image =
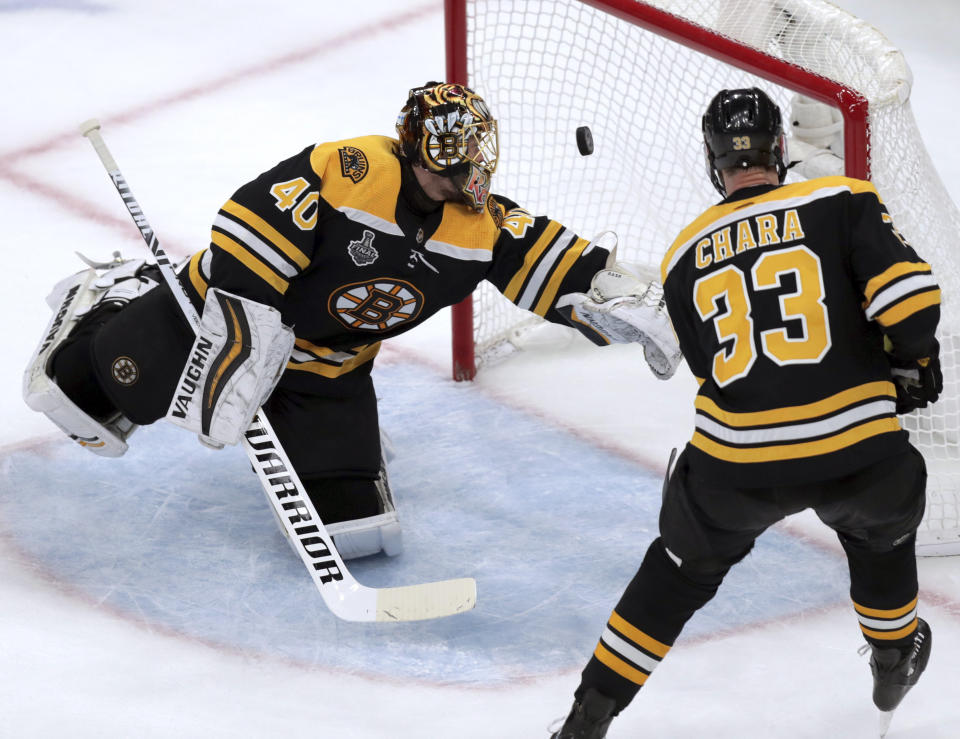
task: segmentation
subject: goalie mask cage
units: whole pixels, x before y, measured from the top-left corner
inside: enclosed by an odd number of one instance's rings
[[[663,252],[687,223],[718,199],[706,176],[699,123],[707,103],[720,88],[762,87],[782,107],[786,125],[795,92],[840,109],[844,123],[844,165],[848,176],[873,180],[901,232],[933,266],[944,295],[940,337],[945,388],[938,404],[901,419],[924,455],[929,471],[927,512],[918,535],[919,554],[960,553],[960,423],[958,413],[958,337],[956,256],[951,253],[960,225],[960,218],[924,147],[908,102],[912,78],[902,54],[875,28],[823,0],[446,0],[447,78],[468,84],[486,99],[499,123],[503,155],[492,190],[508,195],[533,213],[548,214],[588,238],[608,228],[619,234],[619,258],[658,267]],[[536,318],[514,307],[486,282],[453,311],[454,379],[471,379],[478,368],[513,351]],[[575,129],[589,125],[597,148],[592,156],[580,156],[575,143]]]

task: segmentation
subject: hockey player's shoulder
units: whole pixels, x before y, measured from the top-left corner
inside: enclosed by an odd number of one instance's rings
[[[341,177],[357,184],[366,179],[372,170],[380,174],[386,169],[399,171],[399,161],[397,155],[397,140],[384,136],[370,135],[317,144],[310,153],[310,161],[313,171],[323,180],[332,177]]]
[[[879,197],[875,186],[870,181],[844,176],[830,176],[810,179],[782,186],[773,192],[777,194],[777,199],[808,196],[812,198],[828,197],[834,195],[846,193],[853,194],[867,193]]]

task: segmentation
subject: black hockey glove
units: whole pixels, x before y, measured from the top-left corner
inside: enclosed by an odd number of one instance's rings
[[[943,379],[938,355],[940,346],[936,346],[931,357],[917,360],[900,360],[890,356],[891,372],[896,388],[896,413],[903,415],[919,408],[924,408],[937,400],[943,388]]]

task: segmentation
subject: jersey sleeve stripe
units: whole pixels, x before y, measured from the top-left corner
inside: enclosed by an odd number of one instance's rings
[[[221,210],[231,215],[250,226],[293,261],[301,270],[306,268],[309,264],[309,258],[297,247],[272,226],[254,212],[230,199]]]
[[[691,444],[706,453],[720,460],[745,464],[807,458],[826,454],[844,449],[871,437],[901,430],[899,422],[895,417],[876,419],[821,440],[789,444],[781,444],[749,448],[738,448],[719,443],[707,437],[698,431],[694,432]]]
[[[562,225],[554,221],[550,221],[539,238],[525,255],[523,264],[510,280],[504,292],[505,296],[514,303],[529,274],[541,256],[560,230]]]
[[[285,294],[289,285],[288,281],[280,277],[261,261],[242,246],[221,232],[213,231],[211,237],[211,241],[225,252],[229,254],[281,294]]]
[[[936,290],[938,286],[932,275],[918,275],[894,282],[877,294],[865,312],[868,319],[871,319],[905,297],[927,290]]]
[[[229,234],[235,241],[254,253],[263,261],[269,264],[276,271],[288,279],[297,275],[300,270],[285,259],[271,245],[259,238],[256,234],[237,222],[227,218],[219,214],[214,220],[213,227]]]
[[[299,362],[292,355],[286,366],[286,369],[306,372],[329,378],[334,378],[342,376],[373,360],[380,350],[381,342],[377,342],[368,346],[351,358],[346,360],[339,364],[333,364],[319,359],[311,361]],[[300,339],[296,344],[300,345]]]
[[[869,304],[873,299],[878,290],[895,280],[908,274],[919,272],[931,272],[931,266],[924,262],[901,262],[893,265],[883,272],[869,280],[864,290],[865,304]]]
[[[885,327],[890,327],[927,308],[939,305],[941,301],[940,289],[926,291],[903,300],[892,307],[876,316],[876,322]]]
[[[533,310],[534,302],[547,282],[561,256],[575,236],[573,232],[563,228],[536,267],[516,303],[517,306],[525,310]]]
[[[578,238],[571,247],[567,248],[559,264],[552,274],[542,295],[535,306],[534,311],[539,316],[544,317],[554,303],[561,284],[571,268],[581,256],[589,243],[586,239]]]
[[[194,254],[189,263],[188,270],[188,275],[192,285],[201,298],[205,300],[209,282],[209,278],[202,273],[201,266],[202,262],[205,258],[209,261],[210,254],[208,249],[204,249]]]
[[[857,386],[812,403],[764,411],[744,412],[739,413],[727,411],[719,407],[712,399],[698,395],[694,404],[696,409],[731,427],[746,427],[809,420],[825,416],[871,398],[883,397],[896,398],[896,389],[891,381],[877,381]]]
[[[424,244],[424,248],[429,251],[449,257],[466,261],[476,261],[487,262],[492,261],[493,255],[492,248],[478,248],[466,246],[459,246],[431,239]]]

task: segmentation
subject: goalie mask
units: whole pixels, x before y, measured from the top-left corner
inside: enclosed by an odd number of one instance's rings
[[[489,196],[492,176],[498,160],[498,136],[497,125],[483,99],[466,86],[428,81],[424,86],[410,90],[408,98],[398,117],[396,125],[403,156],[411,162],[422,165],[428,172],[453,179],[462,193],[462,200],[477,212],[482,211]]]
[[[722,90],[711,101],[702,119],[702,123],[707,171],[714,186],[725,198],[727,193],[721,174],[723,169],[756,166],[768,166],[776,168],[781,184],[786,177],[787,167],[786,139],[784,135],[780,110],[767,94],[757,88]]]

